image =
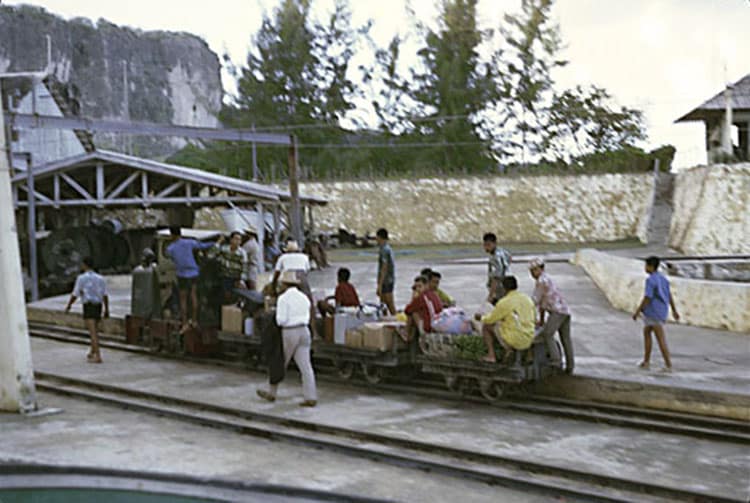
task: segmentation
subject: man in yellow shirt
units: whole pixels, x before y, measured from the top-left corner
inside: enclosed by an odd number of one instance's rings
[[[493,363],[497,361],[494,349],[494,340],[496,336],[508,355],[510,355],[512,350],[523,350],[530,347],[534,338],[536,309],[533,300],[528,296],[518,291],[517,279],[513,276],[507,276],[502,279],[502,285],[505,290],[505,294],[496,304],[491,312],[481,317],[483,338],[489,354],[482,361]]]

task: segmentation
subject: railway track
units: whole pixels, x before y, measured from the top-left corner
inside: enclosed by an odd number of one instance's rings
[[[685,436],[695,438],[739,444],[750,444],[750,423],[713,417],[583,401],[562,399],[546,396],[514,397],[491,403],[477,396],[459,396],[444,389],[439,381],[419,381],[420,387],[386,382],[377,385],[377,389],[444,400],[470,402],[514,411],[596,423]],[[250,369],[243,363],[185,356],[179,356],[154,352],[144,347],[125,344],[118,339],[110,337],[103,337],[100,344],[108,349],[205,364],[259,371],[255,369]],[[84,331],[71,328],[31,324],[31,335],[66,343],[88,345],[88,336]],[[319,381],[372,390],[372,385],[364,381],[354,380],[345,381],[336,377],[334,367],[319,367],[316,373]]]
[[[49,373],[37,372],[37,386],[40,390],[103,403],[113,406],[260,438],[331,451],[358,459],[367,459],[404,468],[419,470],[506,487],[525,490],[556,498],[568,498],[574,501],[601,501],[612,502],[635,501],[706,501],[729,502],[742,500],[613,476],[597,474],[568,468],[444,446],[440,446],[414,440],[303,421],[229,407],[215,405],[109,385],[99,384]]]

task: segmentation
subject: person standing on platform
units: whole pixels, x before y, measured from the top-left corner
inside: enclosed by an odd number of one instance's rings
[[[77,278],[69,301],[64,312],[69,312],[76,299],[80,298],[83,305],[83,318],[90,337],[90,350],[87,356],[88,363],[102,363],[98,337],[98,323],[102,317],[102,307],[104,307],[104,318],[109,318],[109,301],[106,283],[103,277],[95,272],[93,268],[93,259],[89,257],[84,257],[82,267],[82,272]]]
[[[240,247],[242,237],[241,233],[235,231],[230,234],[230,241],[228,245],[220,245],[223,241],[223,235],[218,242],[218,256],[220,265],[225,303],[231,303],[234,288],[243,288],[249,275],[249,263],[246,251]]]
[[[643,333],[644,339],[644,358],[638,366],[647,371],[650,367],[650,358],[652,346],[651,334],[655,334],[664,362],[663,372],[672,372],[672,365],[664,328],[667,319],[670,305],[675,319],[679,321],[680,317],[675,306],[668,279],[658,271],[660,260],[655,256],[649,256],[645,262],[645,270],[649,275],[645,283],[645,291],[643,299],[631,318],[635,321],[642,312],[644,325]]]
[[[301,374],[304,399],[299,406],[308,407],[314,407],[317,403],[316,383],[310,355],[311,345],[310,325],[311,302],[307,295],[299,290],[300,281],[296,273],[292,270],[281,273],[280,278],[283,293],[278,298],[276,308],[276,321],[282,330],[284,358],[286,366],[293,358]],[[278,384],[270,384],[268,390],[259,389],[256,391],[259,397],[271,402],[276,400]]]
[[[483,237],[483,245],[484,249],[490,256],[488,264],[488,282],[487,280],[488,296],[487,300],[490,304],[495,305],[499,299],[503,297],[505,293],[503,286],[502,279],[506,276],[510,275],[510,267],[511,257],[509,251],[497,245],[497,236],[493,233],[486,233]]]
[[[205,242],[200,242],[194,239],[182,238],[180,227],[171,227],[170,231],[173,241],[165,250],[165,254],[174,262],[176,269],[177,283],[179,294],[181,325],[181,333],[186,332],[190,326],[196,326],[198,315],[197,281],[200,274],[200,270],[194,255],[195,250],[207,250],[215,246],[215,243]],[[188,295],[190,295],[191,305],[191,315],[188,319],[187,312]]]
[[[246,287],[250,290],[256,291],[258,286],[259,262],[259,253],[260,245],[257,238],[257,232],[251,228],[245,230],[246,241],[242,246],[247,255],[248,266],[247,271]]]
[[[545,264],[542,258],[533,258],[528,265],[531,276],[535,279],[535,289],[532,297],[538,309],[539,317],[537,321],[537,327],[541,329],[540,333],[544,339],[552,364],[561,364],[562,356],[554,339],[555,332],[559,333],[565,356],[565,373],[572,374],[574,367],[574,354],[570,331],[571,318],[570,309],[561,294],[557,286],[545,271]]]
[[[284,272],[291,272],[295,274],[299,281],[298,285],[300,290],[308,297],[311,307],[311,311],[310,315],[312,332],[315,339],[319,339],[314,322],[315,318],[314,303],[311,290],[308,279],[308,274],[311,268],[309,259],[307,255],[301,252],[297,241],[293,240],[289,240],[286,245],[285,252],[277,259],[272,283],[276,290],[279,278]]]
[[[301,290],[310,297],[312,303],[312,298],[307,276],[311,268],[308,256],[300,251],[297,241],[293,240],[289,240],[286,245],[285,249],[285,253],[279,256],[274,267],[273,285],[276,286],[282,273],[287,271],[291,271],[295,273],[300,281],[299,285]]]
[[[390,314],[395,316],[396,312],[394,297],[395,281],[395,263],[394,254],[389,242],[389,236],[388,231],[384,228],[379,228],[376,233],[376,238],[379,248],[377,283],[377,288],[376,292],[382,303],[386,304]]]

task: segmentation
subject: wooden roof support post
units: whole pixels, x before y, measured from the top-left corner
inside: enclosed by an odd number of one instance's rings
[[[0,410],[16,412],[31,412],[37,409],[31,352],[21,269],[10,178],[10,164],[8,160],[3,113],[0,113],[0,276],[5,282],[4,288],[0,288],[0,363]],[[0,88],[0,112],[2,108],[2,92]]]
[[[292,237],[298,242],[300,249],[304,249],[304,236],[302,230],[301,212],[298,181],[298,161],[296,136],[290,136],[291,143],[289,149],[288,161],[289,183],[290,200],[289,217],[289,224]]]

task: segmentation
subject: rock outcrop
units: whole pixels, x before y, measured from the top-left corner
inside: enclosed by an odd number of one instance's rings
[[[203,40],[193,34],[156,31],[143,31],[115,25],[104,20],[94,22],[81,18],[66,20],[38,7],[24,6],[0,6],[0,72],[38,70],[47,68],[58,80],[68,85],[71,93],[80,105],[79,115],[93,118],[126,119],[197,126],[218,126],[217,115],[221,106],[222,92],[219,59]],[[130,150],[133,154],[152,157],[167,156],[185,145],[184,139],[133,137],[129,143],[122,137],[98,135],[96,141],[98,146],[119,150]],[[46,34],[51,38],[51,64],[48,68]],[[127,75],[128,93],[126,99],[124,74]]]

